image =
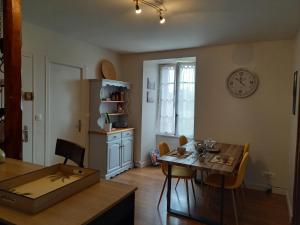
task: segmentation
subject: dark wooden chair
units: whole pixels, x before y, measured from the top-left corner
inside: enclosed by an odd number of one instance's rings
[[[66,140],[61,139],[57,139],[56,145],[55,154],[60,156],[65,157],[64,164],[66,164],[69,159],[76,163],[78,166],[83,167],[84,156],[85,152],[85,148],[84,148],[79,145]]]

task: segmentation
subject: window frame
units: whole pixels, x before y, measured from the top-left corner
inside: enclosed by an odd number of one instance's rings
[[[177,62],[175,63],[169,63],[159,64],[159,74],[158,85],[159,89],[158,98],[159,104],[158,102],[157,113],[158,118],[157,120],[158,130],[156,133],[161,136],[177,137],[182,134],[178,133],[178,99],[179,92],[178,94],[179,86],[180,82],[179,81],[180,66],[183,65],[192,65],[195,67],[194,94],[194,111],[193,115],[194,119],[194,129],[193,136],[188,136],[188,138],[194,138],[195,132],[195,112],[196,108],[195,106],[196,98],[195,100],[196,88],[196,62]],[[160,130],[161,118],[160,114],[161,110],[161,76],[162,76],[161,72],[161,68],[168,66],[174,66],[175,71],[174,75],[175,79],[174,84],[174,112],[175,116],[174,127],[175,132],[174,134],[166,133],[161,133]]]

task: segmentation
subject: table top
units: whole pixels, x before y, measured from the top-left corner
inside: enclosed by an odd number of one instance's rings
[[[221,151],[218,153],[207,153],[203,162],[200,162],[199,157],[195,148],[196,141],[192,141],[183,146],[190,152],[192,153],[186,157],[180,157],[172,155],[164,155],[157,160],[160,162],[167,162],[168,164],[187,167],[199,169],[204,169],[212,171],[217,173],[224,174],[232,174],[241,160],[243,152],[243,145],[239,145],[222,143],[216,143],[214,148],[217,148]],[[222,164],[218,163],[212,162],[211,161],[216,155],[229,157],[233,157],[233,161],[231,165]]]
[[[31,215],[4,206],[0,206],[0,221],[3,220],[11,223],[20,225],[24,224],[38,225],[42,224],[47,225],[68,225],[72,224],[73,225],[86,224],[105,212],[133,193],[136,189],[136,187],[128,185],[110,181],[101,180],[100,182],[87,188],[72,196],[37,214]],[[0,181],[40,169],[43,167],[40,166],[8,158],[5,163],[0,164]]]

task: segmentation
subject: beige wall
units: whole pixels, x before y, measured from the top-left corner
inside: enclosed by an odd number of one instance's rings
[[[104,58],[109,59],[116,67],[117,71],[119,75],[119,56],[111,51],[105,50],[81,41],[75,40],[69,37],[35,25],[25,22],[24,21],[22,29],[22,51],[33,56],[34,66],[34,93],[35,98],[34,103],[34,113],[42,115],[42,121],[34,121],[34,163],[44,164],[45,158],[45,132],[46,134],[45,121],[46,94],[45,90],[46,84],[46,63],[47,59],[60,63],[74,65],[78,65],[84,67],[85,71],[83,75],[85,79],[94,78],[98,77],[98,72],[99,62]],[[86,80],[83,85],[84,89],[84,106],[83,106],[85,118],[83,120],[82,128],[84,132],[85,147],[88,148],[88,115],[89,111],[88,90],[88,83]]]
[[[288,202],[290,213],[291,216],[292,214],[293,195],[294,177],[295,161],[296,151],[297,131],[298,114],[294,115],[290,115],[290,124],[291,125],[290,130],[291,128],[290,135],[290,142],[289,163],[289,177],[288,196]],[[298,71],[298,102],[299,100],[299,89],[300,69],[300,29],[295,40],[295,44],[294,59],[293,71]],[[292,75],[290,79],[290,84],[292,84]],[[298,112],[298,109],[299,105],[297,105],[297,109],[296,112]]]
[[[293,41],[274,41],[272,42],[260,42],[241,45],[237,44],[172,51],[140,54],[121,55],[121,78],[132,83],[130,123],[136,128],[135,161],[146,161],[149,155],[142,153],[148,150],[141,148],[142,108],[143,61],[169,58],[190,57],[197,56],[196,87],[195,138],[212,137],[219,141],[239,144],[250,143],[251,158],[248,171],[247,180],[248,185],[257,188],[266,188],[268,183],[267,179],[261,175],[264,170],[274,172],[275,176],[271,183],[274,187],[278,187],[278,192],[285,192],[288,186],[288,153],[290,127],[289,120],[291,109],[291,91],[292,55]],[[225,80],[230,73],[240,67],[245,67],[257,73],[260,83],[258,90],[253,96],[245,99],[238,99],[231,96],[226,89]]]
[[[158,75],[159,71],[157,63],[152,61],[146,61],[143,65],[143,77],[142,110],[141,142],[141,149],[146,150],[141,152],[140,158],[145,159],[150,156],[148,153],[156,147],[156,123],[157,101],[157,95]],[[156,83],[156,90],[147,90],[147,78],[149,78]],[[155,99],[155,103],[147,103],[147,92],[149,91],[153,93]],[[139,160],[136,164],[137,166],[142,167],[146,164],[144,161],[139,162]],[[146,162],[147,165],[150,162]],[[139,156],[136,157],[139,158]]]

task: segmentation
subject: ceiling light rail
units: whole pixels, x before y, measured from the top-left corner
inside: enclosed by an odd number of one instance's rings
[[[165,7],[161,4],[155,3],[156,2],[151,2],[144,0],[133,0],[135,3],[135,10],[136,14],[141,14],[142,10],[140,7],[140,4],[143,4],[148,6],[156,10],[159,16],[160,23],[163,24],[167,21],[166,20],[164,16],[165,12],[167,11]]]

